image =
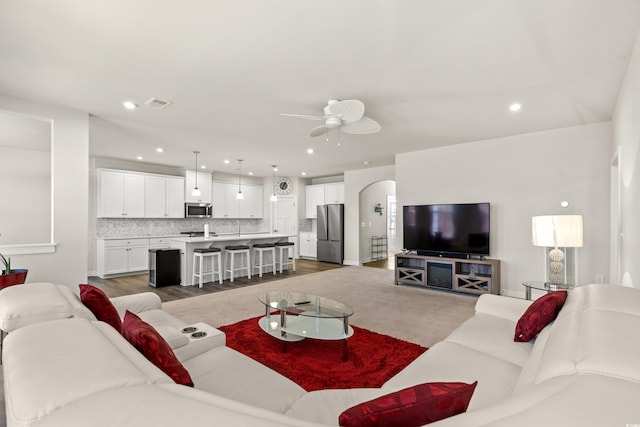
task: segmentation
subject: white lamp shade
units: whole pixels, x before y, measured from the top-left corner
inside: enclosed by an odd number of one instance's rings
[[[550,247],[583,247],[583,223],[581,215],[547,215],[545,216],[538,216],[532,217],[532,244],[535,246]]]
[[[201,196],[201,191],[196,187],[195,187],[192,192],[192,196],[198,197]]]

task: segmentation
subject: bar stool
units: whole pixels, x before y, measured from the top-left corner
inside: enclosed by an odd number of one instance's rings
[[[255,265],[252,267],[259,270],[259,277],[262,277],[263,273],[263,270],[267,268],[271,264],[273,275],[277,274],[276,273],[276,258],[275,245],[272,243],[256,243],[258,244],[253,244],[254,254],[253,253]],[[266,252],[266,254],[271,254],[271,262],[266,265],[263,261],[263,256]]]
[[[249,279],[251,278],[250,250],[250,247],[246,245],[231,245],[225,247],[225,271],[230,273],[230,282],[234,282],[234,274],[236,270],[247,270],[247,274]],[[243,261],[245,266],[236,267],[235,265],[234,256],[237,254],[242,255],[244,254],[245,256]]]
[[[288,271],[288,266],[291,265],[293,266],[293,271],[296,272],[295,257],[295,243],[287,241],[285,242],[276,242],[275,247],[279,249],[279,269],[281,274],[283,271],[283,266],[286,265]],[[293,254],[291,254],[291,258],[289,258],[290,252],[289,254],[289,249],[294,249]],[[284,261],[285,252],[286,250],[286,261]]]
[[[223,280],[221,256],[221,249],[216,247],[211,247],[207,248],[200,248],[194,249],[193,265],[192,272],[192,284],[196,283],[196,277],[198,277],[199,288],[203,287],[204,276],[211,275],[211,281],[215,280],[214,274],[217,274],[219,283],[222,284]],[[211,258],[211,269],[207,271],[203,270],[206,258]],[[217,262],[217,269],[214,267]],[[196,266],[198,266],[197,273],[196,270]]]

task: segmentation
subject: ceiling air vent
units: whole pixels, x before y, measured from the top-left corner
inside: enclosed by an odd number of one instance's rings
[[[146,105],[159,109],[163,109],[173,103],[170,101],[163,100],[153,97],[151,98],[145,102],[145,106]]]

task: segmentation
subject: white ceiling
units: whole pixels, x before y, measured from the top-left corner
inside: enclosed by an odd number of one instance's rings
[[[243,170],[270,176],[270,164],[278,164],[282,175],[322,176],[370,166],[393,164],[396,153],[561,127],[609,120],[640,23],[640,0],[231,0],[83,0],[1,0],[0,5],[0,92],[90,112],[90,155],[132,160],[141,154],[146,162],[176,166],[193,166],[193,149],[201,151],[200,162],[217,171],[234,172],[236,158],[244,158]],[[330,98],[363,100],[367,114],[381,124],[382,132],[371,135],[341,135],[341,147],[337,145],[337,132],[331,132],[328,143],[324,137],[310,138],[307,133],[320,122],[279,116],[283,113],[319,115]],[[152,96],[174,102],[163,111],[143,105]],[[522,102],[523,109],[515,115],[507,109],[512,102]],[[120,103],[130,99],[141,106],[129,112]],[[164,154],[156,154],[155,147],[164,147]],[[305,153],[312,146],[316,154]]]

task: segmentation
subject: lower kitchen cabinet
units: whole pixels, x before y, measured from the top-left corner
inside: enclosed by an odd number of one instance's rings
[[[112,275],[119,275],[129,273],[139,273],[148,270],[148,251],[150,246],[148,238],[132,239],[112,239],[110,240],[98,239],[97,250],[97,275],[101,278]]]
[[[316,233],[300,233],[299,253],[300,257],[313,259],[317,258],[317,237]]]

